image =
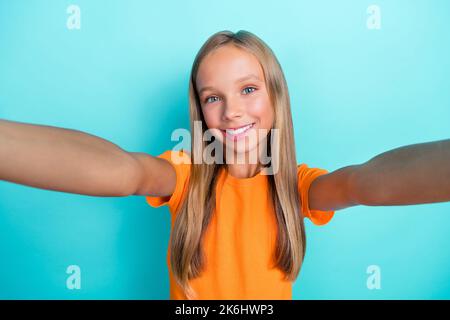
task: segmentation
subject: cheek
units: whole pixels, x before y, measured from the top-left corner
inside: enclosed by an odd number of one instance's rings
[[[218,108],[213,109],[209,109],[203,108],[202,110],[204,119],[207,127],[205,130],[208,130],[210,134],[211,134],[216,137],[219,141],[223,141],[223,137],[221,131],[217,129],[221,126],[220,117],[220,112],[218,112]]]
[[[251,116],[260,120],[261,123],[261,127],[266,127],[270,128],[271,125],[273,120],[273,110],[270,101],[267,97],[262,97],[262,96],[253,100],[248,106],[248,111]]]
[[[216,108],[216,110],[209,108],[204,108],[203,110],[202,108],[204,118],[208,128],[213,128],[219,125],[219,116],[217,110]]]

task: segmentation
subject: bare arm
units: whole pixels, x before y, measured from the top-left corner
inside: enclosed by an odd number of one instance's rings
[[[319,177],[313,181],[310,188],[309,197],[310,208],[320,210],[336,210],[359,204],[373,206],[406,205],[450,201],[450,139],[444,140],[408,145],[379,154],[363,164],[345,167]]]
[[[311,183],[308,196],[309,206],[311,210],[321,210],[325,211],[342,209],[359,204],[356,198],[355,191],[355,173],[358,166],[354,165],[341,168],[330,173],[325,174],[318,177]]]
[[[169,162],[164,159],[157,158],[144,153],[130,153],[130,154],[138,165],[139,178],[132,188],[131,195],[168,196],[172,194],[176,185],[176,174],[175,170]]]
[[[375,206],[406,205],[442,202],[450,201],[450,139],[403,146],[380,154],[359,166],[356,175],[357,196],[363,204]]]
[[[142,153],[128,153],[116,145],[106,140],[80,131],[55,127],[0,120],[0,179],[16,183],[44,189],[94,196],[125,196],[134,194],[145,193],[157,195],[166,195],[171,193],[175,184],[175,174],[172,167],[167,161]]]

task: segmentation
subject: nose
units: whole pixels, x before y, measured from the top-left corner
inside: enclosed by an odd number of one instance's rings
[[[223,113],[223,119],[224,121],[228,121],[236,119],[242,117],[243,113],[243,112],[242,106],[240,106],[239,102],[232,100],[228,99],[225,104],[225,105]]]

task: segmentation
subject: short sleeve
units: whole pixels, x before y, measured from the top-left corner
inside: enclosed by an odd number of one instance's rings
[[[160,197],[152,196],[146,196],[146,200],[149,205],[156,208],[164,205],[168,205],[171,213],[174,214],[178,211],[181,201],[186,193],[190,171],[190,166],[191,162],[190,155],[183,150],[177,151],[168,150],[156,157],[167,160],[174,168],[176,173],[176,185],[173,193],[169,196]]]
[[[319,176],[328,173],[328,171],[324,169],[316,168],[310,168],[305,164],[300,164],[297,168],[298,180],[298,184],[299,194],[301,198],[302,208],[302,212],[303,216],[308,218],[316,225],[323,225],[329,222],[332,218],[335,212],[333,211],[310,210],[309,205],[309,200],[308,196],[311,183]]]

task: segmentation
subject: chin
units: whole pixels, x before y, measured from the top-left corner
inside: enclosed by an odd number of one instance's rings
[[[234,153],[238,154],[242,154],[250,152],[257,152],[257,148],[258,146],[257,144],[247,145],[249,144],[245,145],[244,143],[238,143],[238,144],[228,148],[228,150],[232,150]]]

